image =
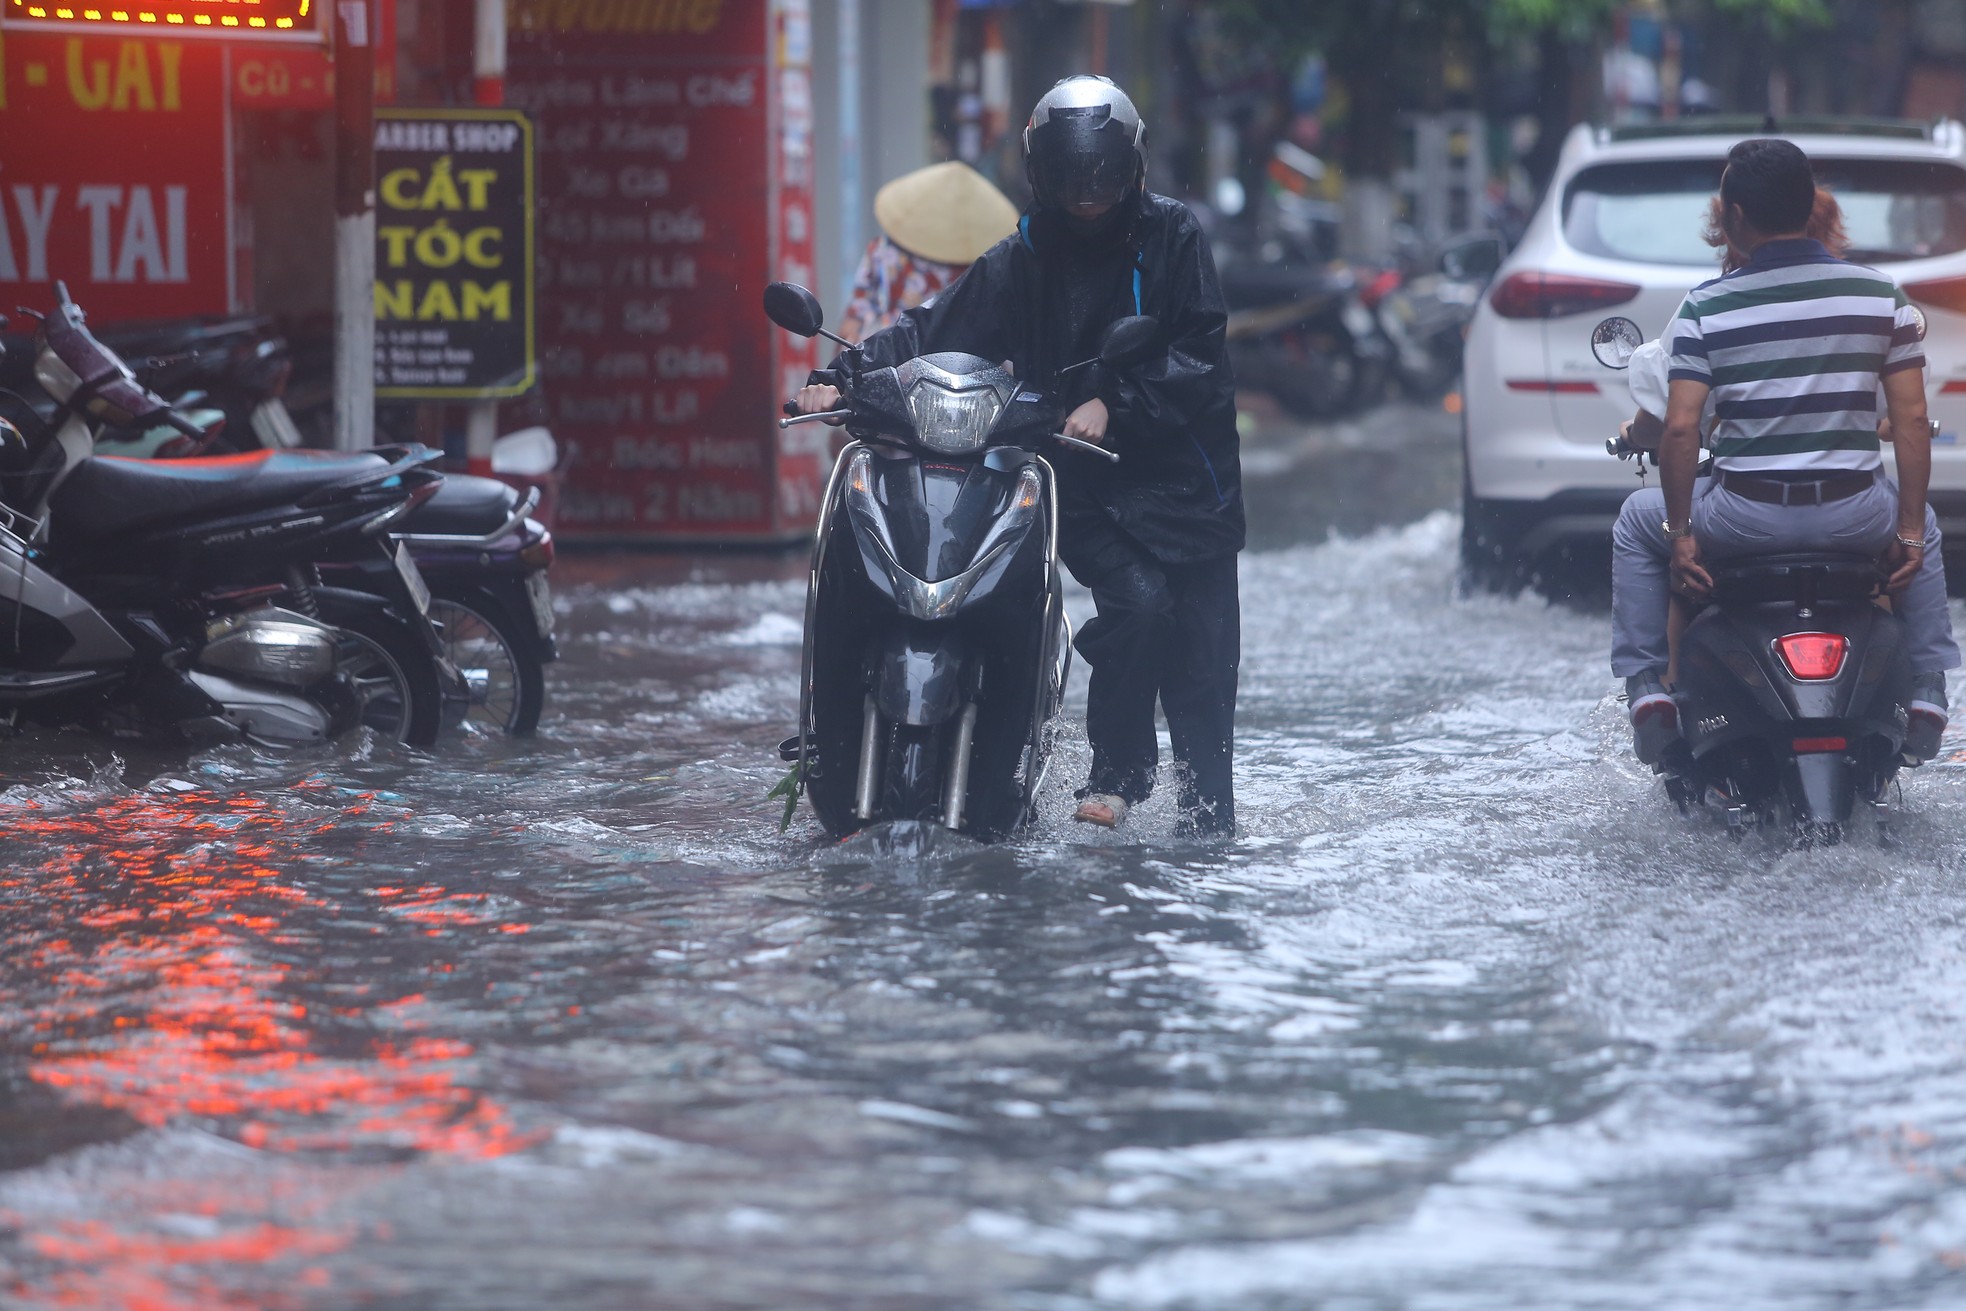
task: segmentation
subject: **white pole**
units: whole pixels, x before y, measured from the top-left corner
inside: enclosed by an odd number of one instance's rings
[[[837,65],[838,95],[840,239],[840,296],[833,317],[845,312],[867,238],[863,224],[862,176],[860,166],[861,101],[861,0],[839,0]]]
[[[375,202],[373,160],[374,67],[372,37],[373,10],[369,0],[335,0],[336,169],[334,419],[335,447],[345,451],[365,450],[374,445],[375,355],[374,287],[375,279]]]
[[[506,0],[476,0],[474,39],[474,99],[480,106],[497,107],[503,103],[507,56]],[[497,400],[476,400],[468,405],[466,419],[466,466],[469,473],[489,476],[497,428]]]

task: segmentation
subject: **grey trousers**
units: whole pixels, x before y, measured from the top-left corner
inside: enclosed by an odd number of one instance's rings
[[[1719,561],[1763,554],[1812,551],[1883,552],[1895,539],[1899,493],[1895,481],[1881,471],[1873,487],[1857,495],[1818,506],[1782,506],[1753,501],[1722,489],[1712,477],[1696,480],[1691,521],[1704,560]],[[1664,498],[1662,489],[1649,486],[1629,496],[1613,529],[1613,674],[1622,678],[1667,668],[1671,543],[1663,534]],[[1908,655],[1915,674],[1949,670],[1962,664],[1948,614],[1940,531],[1930,507],[1926,509],[1924,565],[1895,605],[1908,628]]]

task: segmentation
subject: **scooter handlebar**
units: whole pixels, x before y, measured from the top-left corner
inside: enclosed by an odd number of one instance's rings
[[[850,409],[842,408],[837,410],[808,413],[795,413],[790,417],[779,419],[778,424],[781,429],[804,423],[850,418],[854,412]]]
[[[178,413],[175,409],[166,409],[159,414],[163,422],[188,437],[198,440],[204,440],[208,435],[207,430],[198,426]]]
[[[1118,453],[1097,444],[1068,436],[1062,433],[1053,433],[1049,435],[1055,440],[1100,456],[1112,463],[1118,463],[1121,457]]]

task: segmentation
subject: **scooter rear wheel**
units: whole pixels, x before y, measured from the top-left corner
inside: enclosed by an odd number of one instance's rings
[[[498,600],[478,588],[434,588],[430,619],[440,626],[447,656],[473,681],[472,704],[466,718],[469,723],[518,736],[534,733],[544,706],[544,673],[529,614],[521,624]]]
[[[442,692],[435,664],[416,630],[378,611],[359,611],[336,617],[332,622],[345,635],[337,653],[341,670],[355,694],[357,721],[387,740],[420,747],[434,745],[441,728]]]

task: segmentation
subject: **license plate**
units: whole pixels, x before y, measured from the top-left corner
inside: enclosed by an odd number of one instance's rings
[[[405,544],[398,541],[394,554],[394,566],[419,612],[427,615],[432,597],[427,584]]]
[[[552,637],[554,628],[554,619],[550,587],[547,576],[544,572],[535,572],[526,577],[526,590],[538,631],[542,638]]]
[[[256,405],[250,417],[250,424],[262,447],[270,449],[294,449],[303,446],[303,438],[282,398],[272,397]]]

